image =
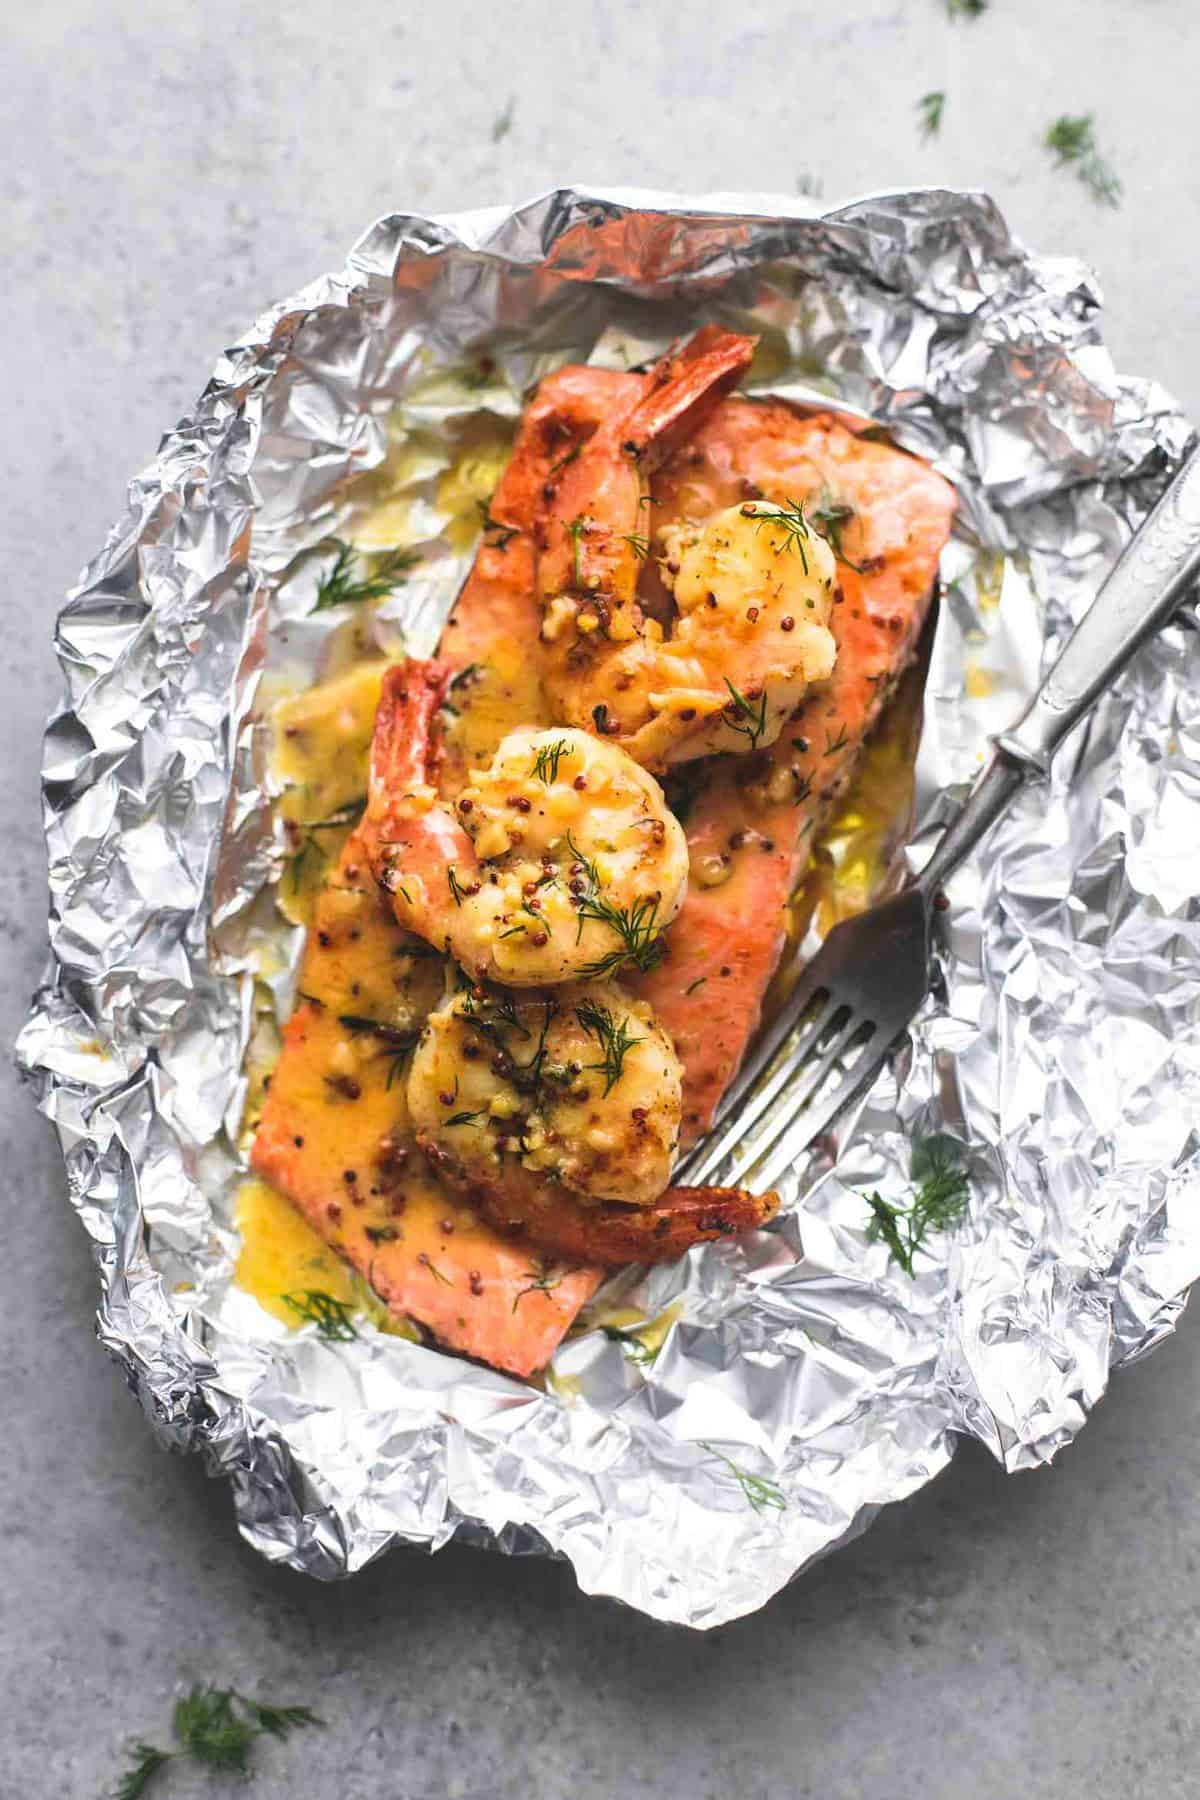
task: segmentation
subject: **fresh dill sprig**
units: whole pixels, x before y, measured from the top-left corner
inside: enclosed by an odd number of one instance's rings
[[[262,1734],[285,1738],[295,1729],[316,1727],[323,1728],[325,1722],[307,1706],[295,1706],[281,1707],[259,1702],[239,1694],[237,1699],[249,1710]]]
[[[610,974],[628,962],[643,972],[655,966],[664,952],[657,926],[659,901],[648,897],[627,908],[618,907],[604,897],[597,865],[581,851],[568,831],[567,846],[575,860],[572,871],[578,866],[587,884],[584,892],[575,896],[578,913],[577,943],[581,937],[584,922],[591,920],[607,925],[619,940],[619,948],[585,966],[580,972],[583,977],[596,978]]]
[[[457,876],[455,868],[452,864],[447,870],[447,880],[450,892],[456,906],[461,907],[463,899],[466,895],[466,891],[459,882]]]
[[[513,1301],[512,1311],[515,1313],[521,1301],[527,1294],[537,1292],[548,1294],[558,1287],[567,1272],[567,1268],[559,1268],[554,1262],[544,1258],[538,1258],[527,1273],[530,1278],[526,1286],[519,1291]]]
[[[257,1726],[236,1707],[237,1696],[233,1690],[198,1685],[175,1706],[172,1728],[188,1754],[212,1767],[246,1771],[251,1746],[258,1733]]]
[[[969,1179],[960,1162],[961,1151],[955,1141],[940,1135],[915,1144],[910,1165],[911,1178],[919,1185],[907,1207],[897,1207],[876,1192],[865,1197],[872,1216],[867,1232],[868,1240],[886,1242],[892,1257],[911,1278],[915,1274],[914,1257],[930,1231],[944,1231],[962,1219],[970,1201]]]
[[[387,1025],[368,1017],[354,1014],[339,1014],[337,1022],[354,1036],[372,1035],[378,1038],[382,1046],[371,1060],[385,1060],[388,1064],[385,1089],[390,1090],[415,1046],[417,1039],[416,1032]]]
[[[323,1726],[324,1721],[307,1706],[279,1706],[254,1700],[233,1689],[203,1684],[195,1686],[177,1702],[172,1715],[172,1729],[179,1748],[168,1751],[140,1740],[131,1746],[133,1761],[113,1793],[113,1800],[140,1800],[159,1771],[171,1760],[187,1758],[211,1768],[247,1773],[253,1744],[262,1735],[284,1739],[295,1729]]]
[[[780,529],[784,537],[783,550],[788,551],[795,549],[799,554],[804,574],[809,573],[806,546],[812,535],[810,524],[804,513],[803,502],[786,497],[780,505],[764,509],[760,502],[748,502],[742,509],[743,515],[756,520],[755,530],[759,532],[764,524],[772,524]]]
[[[752,751],[756,749],[767,728],[767,697],[765,691],[759,698],[757,709],[725,676],[725,684],[732,698],[723,710],[724,723],[728,729],[747,738]]]
[[[481,520],[481,530],[484,535],[494,532],[499,534],[490,547],[504,551],[511,539],[519,534],[518,527],[506,527],[492,517],[490,510],[490,501],[479,500],[476,504]]]
[[[581,555],[581,540],[591,522],[587,516],[582,514],[566,524],[565,530],[572,541],[573,569],[573,577],[576,587],[580,586],[582,582]]]
[[[625,1060],[631,1048],[644,1040],[630,1032],[624,1020],[618,1021],[608,1009],[592,1001],[585,1001],[575,1008],[575,1015],[581,1027],[598,1041],[601,1051],[602,1060],[584,1067],[604,1073],[606,1098],[621,1079]]]
[[[623,534],[620,540],[629,544],[637,560],[644,561],[649,557],[651,545],[649,537],[645,535],[634,532],[627,534]]]
[[[133,1760],[113,1792],[113,1800],[141,1800],[158,1771],[174,1756],[173,1752],[165,1751],[143,1741],[131,1744],[129,1754]]]
[[[1111,167],[1101,155],[1095,139],[1094,117],[1091,113],[1077,116],[1062,115],[1046,130],[1043,145],[1054,154],[1057,167],[1072,166],[1079,178],[1099,203],[1115,207],[1119,205],[1122,193],[1122,184]]]
[[[710,1443],[705,1442],[700,1446],[726,1465],[736,1480],[746,1499],[756,1512],[768,1510],[782,1511],[787,1509],[789,1503],[781,1488],[773,1480],[750,1473]]]
[[[303,1322],[315,1324],[320,1337],[327,1341],[348,1342],[357,1338],[358,1334],[352,1320],[353,1309],[324,1291],[311,1289],[281,1294],[280,1298]]]
[[[500,1024],[529,1040],[531,1034],[520,1018],[516,1003],[509,994],[488,993],[485,997],[482,1004],[487,1010],[481,1011],[481,1002],[469,991],[461,1003],[461,1014],[472,1021],[476,1028],[486,1035],[495,1033]]]
[[[550,786],[557,780],[561,761],[563,757],[571,753],[571,745],[565,740],[558,740],[552,744],[539,747],[529,771],[530,775],[542,781],[545,785]]]
[[[367,799],[364,795],[342,805],[322,819],[297,821],[297,828],[302,834],[300,846],[290,859],[292,893],[298,893],[303,871],[311,854],[324,857],[325,852],[316,834],[324,831],[339,828],[356,823],[365,809]]]
[[[370,572],[356,578],[353,573],[356,562],[362,560],[360,554],[354,547],[339,540],[332,540],[338,547],[334,564],[321,580],[312,610],[314,614],[342,605],[359,604],[386,596],[402,583],[406,572],[420,561],[419,553],[410,549],[399,548],[383,554]]]
[[[934,90],[922,95],[916,105],[920,116],[922,137],[928,139],[940,133],[944,113],[946,96],[944,91]]]

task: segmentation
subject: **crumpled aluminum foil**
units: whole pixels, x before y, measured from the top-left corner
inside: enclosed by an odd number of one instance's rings
[[[128,510],[64,607],[56,635],[67,691],[44,751],[53,960],[18,1047],[64,1146],[71,1198],[94,1242],[101,1280],[99,1330],[165,1441],[198,1450],[233,1483],[241,1532],[265,1555],[326,1579],[358,1568],[399,1539],[436,1548],[455,1536],[569,1557],[581,1583],[664,1619],[710,1627],[744,1613],[948,1462],[956,1433],[978,1436],[1010,1470],[1044,1462],[1079,1430],[1114,1366],[1148,1350],[1172,1327],[1200,1265],[1200,660],[1188,617],[1151,645],[1061,755],[1049,790],[1030,794],[953,886],[942,984],[836,1156],[798,1172],[778,1228],[654,1272],[625,1296],[649,1317],[678,1306],[662,1352],[645,1368],[598,1330],[565,1344],[543,1389],[371,1330],[347,1345],[284,1329],[232,1284],[236,1129],[264,885],[279,868],[254,692],[268,660],[315,671],[326,632],[301,579],[278,581],[300,550],[355,522],[353,475],[418,427],[425,447],[397,491],[426,563],[390,605],[416,651],[429,649],[465,570],[436,501],[448,433],[479,408],[515,418],[524,386],[565,358],[630,362],[708,317],[763,334],[753,391],[860,410],[945,471],[962,496],[927,689],[911,859],[917,863],[994,731],[1018,711],[1045,651],[1079,613],[1187,445],[1189,426],[1157,386],[1116,376],[1100,339],[1098,290],[1079,264],[1028,255],[986,197],[938,190],[874,197],[817,217],[800,201],[568,192],[452,218],[388,217],[366,233],[344,267],[262,317],[131,487]],[[921,1257],[913,1281],[868,1236],[864,1191],[905,1199],[913,1139],[944,1130],[970,1147],[971,1219]]]

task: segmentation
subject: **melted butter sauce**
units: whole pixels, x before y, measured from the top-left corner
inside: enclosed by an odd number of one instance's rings
[[[284,1196],[265,1182],[251,1177],[239,1190],[234,1221],[242,1239],[233,1281],[256,1300],[269,1314],[295,1330],[304,1322],[282,1296],[320,1291],[383,1331],[418,1342],[421,1334],[413,1324],[388,1312],[367,1284],[335,1253]]]
[[[836,923],[876,904],[888,890],[895,853],[905,836],[912,816],[915,760],[921,721],[921,683],[917,671],[909,671],[867,743],[850,787],[816,844],[808,869],[797,887],[790,907],[789,938],[798,943],[814,924],[823,938]]]
[[[273,743],[272,775],[284,788],[277,801],[278,814],[284,821],[290,856],[275,898],[288,922],[308,925],[328,870],[334,866],[356,820],[356,810],[365,799],[368,754],[386,662],[374,659],[302,693],[278,700],[272,711]]]

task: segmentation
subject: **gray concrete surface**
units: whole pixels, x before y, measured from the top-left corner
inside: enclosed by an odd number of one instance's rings
[[[1055,1470],[1011,1480],[969,1449],[942,1480],[753,1619],[700,1639],[580,1597],[567,1570],[461,1552],[395,1555],[349,1584],[327,1590],[266,1566],[235,1539],[227,1494],[192,1463],[162,1455],[91,1336],[93,1281],[86,1245],[65,1204],[58,1151],[11,1076],[1,1071],[0,1156],[9,1184],[0,1337],[6,1391],[0,1473],[0,1796],[96,1800],[113,1782],[128,1734],[161,1739],[178,1685],[202,1677],[318,1706],[329,1728],[263,1751],[258,1800],[455,1800],[484,1795],[606,1800],[630,1792],[753,1800],[940,1800],[1196,1793],[1200,1412],[1197,1323],[1120,1382]],[[829,198],[907,181],[977,184],[993,191],[1029,242],[1093,260],[1110,297],[1109,338],[1122,365],[1156,374],[1200,416],[1193,285],[1200,231],[1195,93],[1200,41],[1193,0],[996,0],[978,23],[949,24],[941,0],[640,4],[611,0],[341,4],[46,0],[6,11],[0,192],[8,259],[0,500],[7,516],[0,738],[3,747],[0,1028],[11,1039],[43,956],[44,878],[35,786],[40,726],[57,690],[49,637],[60,596],[119,510],[123,485],[203,382],[216,353],[264,304],[333,262],[372,215],[390,207],[445,208],[528,193],[563,177],[703,189],[788,189],[817,176]],[[1070,177],[1052,172],[1037,138],[1055,114],[1091,110],[1128,195],[1120,212],[1099,211]],[[921,143],[913,106],[932,87],[948,94],[942,138]],[[161,1786],[166,1796],[241,1791],[178,1769]]]

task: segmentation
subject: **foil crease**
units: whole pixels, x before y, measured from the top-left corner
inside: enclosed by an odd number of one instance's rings
[[[1011,1470],[1042,1464],[1078,1432],[1116,1366],[1153,1348],[1178,1317],[1200,1265],[1200,657],[1189,613],[1148,647],[1061,754],[1048,789],[1030,793],[952,886],[941,980],[909,1039],[831,1155],[796,1171],[778,1226],[630,1282],[622,1300],[673,1322],[652,1364],[596,1330],[565,1343],[541,1387],[369,1329],[347,1345],[284,1329],[233,1284],[237,1125],[264,885],[279,868],[254,697],[274,645],[315,672],[326,634],[301,580],[281,579],[301,552],[356,520],[352,475],[381,465],[397,431],[420,430],[427,446],[400,495],[426,560],[392,607],[414,650],[430,648],[470,559],[443,534],[437,445],[478,411],[515,419],[524,387],[564,359],[627,363],[709,318],[762,334],[752,391],[862,412],[941,468],[961,494],[927,687],[908,860],[915,867],[997,728],[1008,722],[1188,444],[1189,426],[1159,387],[1116,375],[1103,345],[1095,279],[1074,261],[1029,255],[985,196],[938,190],[877,196],[819,215],[799,201],[558,190],[514,209],[380,220],[334,274],[262,316],[130,488],[128,509],[59,615],[64,704],[47,731],[43,774],[52,962],[19,1042],[19,1056],[62,1140],[71,1199],[92,1239],[100,1277],[99,1333],[166,1443],[200,1451],[232,1483],[241,1533],[266,1556],[325,1579],[356,1570],[399,1540],[436,1549],[454,1537],[569,1558],[583,1588],[698,1628],[740,1616],[947,1464],[957,1435],[976,1436]],[[911,1280],[867,1234],[866,1191],[905,1200],[913,1139],[937,1130],[966,1146],[974,1193],[969,1221],[923,1253]],[[744,1477],[770,1482],[782,1503],[754,1504]]]

